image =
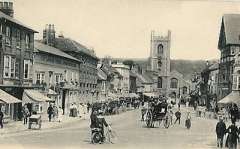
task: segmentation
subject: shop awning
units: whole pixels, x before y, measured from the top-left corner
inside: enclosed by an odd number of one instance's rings
[[[240,93],[237,91],[232,91],[231,93],[219,101],[217,102],[221,104],[226,104],[233,103],[240,104]]]
[[[18,103],[22,102],[22,101],[11,95],[4,91],[0,89],[0,103],[5,103],[9,104],[14,103]]]
[[[37,90],[24,90],[23,97],[23,102],[26,103],[33,103],[38,102],[36,103],[43,102],[54,101],[53,99],[49,98],[43,94],[41,93]]]
[[[146,96],[151,97],[158,97],[156,94],[152,93],[142,93]]]

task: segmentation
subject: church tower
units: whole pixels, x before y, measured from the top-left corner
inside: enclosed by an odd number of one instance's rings
[[[151,71],[156,73],[157,74],[157,78],[156,79],[158,91],[162,94],[166,95],[168,91],[169,87],[170,66],[170,51],[171,35],[171,31],[168,31],[168,32],[167,36],[163,36],[157,35],[153,30],[151,33],[151,44],[150,57],[150,61]]]

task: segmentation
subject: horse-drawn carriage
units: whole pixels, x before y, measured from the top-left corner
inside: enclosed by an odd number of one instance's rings
[[[150,128],[153,127],[154,127],[155,122],[158,122],[160,127],[160,125],[163,120],[164,127],[167,128],[170,126],[170,122],[171,120],[169,112],[167,110],[168,108],[167,103],[159,103],[154,106],[152,105],[148,106],[147,110],[146,108],[145,116],[145,120],[146,126]]]

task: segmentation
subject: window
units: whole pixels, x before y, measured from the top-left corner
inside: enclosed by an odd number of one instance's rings
[[[29,77],[30,73],[31,64],[30,60],[24,60],[24,79],[29,79],[30,75]]]
[[[173,88],[178,88],[178,80],[176,78],[172,78],[171,81],[170,87]]]
[[[29,34],[26,34],[25,39],[25,43],[26,49],[29,49],[30,47],[30,38]]]
[[[158,66],[157,66],[160,71],[162,65],[162,61],[160,60],[158,60]]]
[[[5,39],[6,45],[11,45],[11,31],[10,27],[7,26],[6,29],[6,38]]]
[[[10,77],[10,73],[9,75],[10,71],[10,61],[11,57],[7,55],[5,55],[4,58],[4,76],[5,78],[9,78]]]
[[[240,88],[240,77],[238,77],[238,91]]]
[[[157,84],[158,88],[162,88],[162,84],[163,80],[162,82],[162,77],[158,77],[158,86]]]
[[[21,35],[20,30],[17,29],[16,32],[16,47],[19,48],[21,47]]]
[[[4,77],[7,78],[15,78],[15,72],[16,62],[16,58],[14,58],[8,55],[5,55],[4,58]]]
[[[184,85],[182,92],[183,90],[183,94],[187,94],[187,89],[189,89],[185,86]]]
[[[233,90],[237,90],[237,82],[239,85],[239,82],[237,81],[239,81],[237,77],[238,76],[233,76],[233,82],[232,86]]]
[[[15,58],[11,58],[11,63],[10,72],[10,76],[11,78],[15,78],[15,73],[16,59]]]
[[[159,55],[163,54],[163,45],[161,44],[159,44],[157,48],[157,54]]]
[[[45,73],[43,72],[39,72],[38,71],[37,76],[36,84],[43,84],[45,79]]]

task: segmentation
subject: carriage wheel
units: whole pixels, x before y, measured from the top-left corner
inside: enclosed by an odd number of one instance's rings
[[[95,144],[100,142],[102,137],[101,133],[97,132],[96,132],[92,134],[92,143]]]
[[[42,121],[40,119],[39,124],[39,129],[41,129]]]
[[[146,118],[146,123],[147,127],[151,127],[152,125],[152,113],[149,111],[147,111],[146,115],[147,113]]]
[[[165,117],[164,122],[164,126],[166,129],[169,128],[170,124],[170,119],[167,117],[169,116]]]

